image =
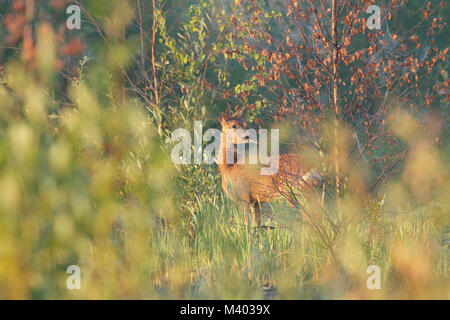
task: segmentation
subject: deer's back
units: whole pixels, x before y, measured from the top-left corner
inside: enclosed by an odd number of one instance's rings
[[[320,176],[314,172],[312,166],[307,163],[307,161],[302,161],[299,156],[292,154],[281,154],[279,157],[279,167],[277,172],[272,175],[260,175],[260,165],[242,164],[236,164],[226,169],[222,177],[222,187],[227,196],[234,200],[250,203],[258,202],[268,202],[285,194],[290,194],[290,188],[294,190],[305,184],[316,184],[317,180],[314,175]]]

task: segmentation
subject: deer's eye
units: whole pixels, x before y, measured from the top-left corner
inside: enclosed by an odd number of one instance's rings
[[[235,129],[236,127],[235,123],[234,125],[233,123],[232,128]]]

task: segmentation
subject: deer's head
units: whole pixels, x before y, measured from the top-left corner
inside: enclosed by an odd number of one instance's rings
[[[249,137],[246,131],[246,123],[242,120],[244,116],[245,108],[239,110],[230,116],[223,112],[219,119],[222,129],[222,138],[227,138],[227,144],[231,144],[231,142],[228,142],[230,139],[227,137],[233,137],[232,138],[232,144],[240,144],[249,143]]]

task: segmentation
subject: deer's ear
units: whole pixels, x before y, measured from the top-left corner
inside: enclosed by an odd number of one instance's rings
[[[238,109],[232,114],[231,118],[236,119],[243,119],[246,115],[248,111],[248,106],[245,106]]]
[[[223,112],[219,118],[219,121],[222,126],[224,126],[224,124],[225,124],[228,119],[229,121],[229,116],[226,114],[224,113]]]

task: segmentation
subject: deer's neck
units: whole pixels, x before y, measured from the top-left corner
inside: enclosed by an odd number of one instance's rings
[[[224,174],[227,169],[233,166],[234,162],[235,161],[227,161],[227,154],[233,154],[233,158],[234,157],[234,148],[233,144],[227,144],[226,141],[226,135],[222,132],[219,148],[218,162],[217,163],[220,171],[222,175]],[[229,150],[231,147],[233,150]]]

